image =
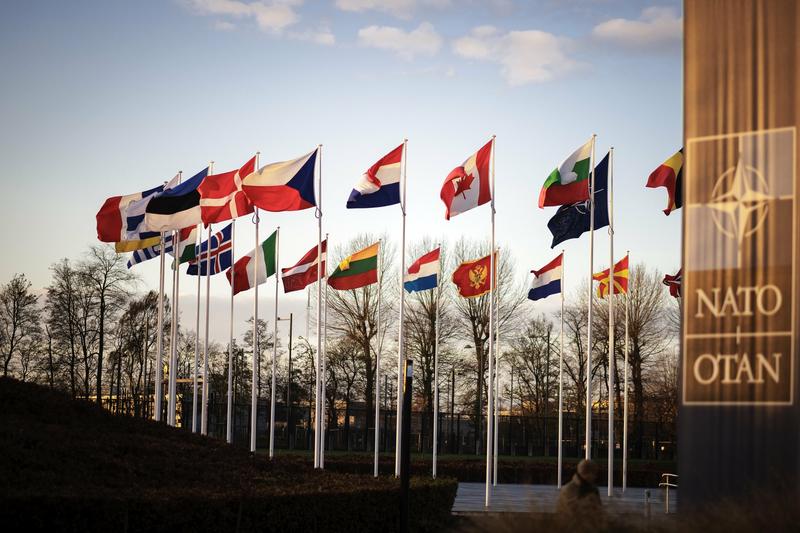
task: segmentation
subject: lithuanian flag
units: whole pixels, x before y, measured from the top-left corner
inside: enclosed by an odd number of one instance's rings
[[[614,267],[614,294],[625,294],[628,290],[629,266],[629,256],[627,255],[623,259],[616,263]],[[598,296],[603,299],[607,295],[610,279],[609,268],[597,273],[593,274],[593,279],[599,282],[598,291]]]
[[[377,282],[378,278],[377,264],[380,243],[379,242],[349,256],[342,260],[334,272],[328,277],[328,284],[333,288],[339,290],[348,290],[355,289],[367,286]]]

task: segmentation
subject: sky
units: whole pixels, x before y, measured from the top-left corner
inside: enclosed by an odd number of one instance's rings
[[[537,208],[538,191],[548,174],[595,133],[598,162],[613,145],[615,247],[617,259],[630,249],[631,261],[672,273],[680,267],[681,211],[665,217],[666,191],[644,188],[649,173],[682,146],[682,21],[679,1],[559,0],[276,0],[25,1],[0,5],[0,157],[3,162],[0,223],[12,231],[0,269],[0,284],[23,271],[39,292],[49,283],[51,265],[63,257],[79,260],[96,241],[95,214],[107,197],[150,189],[181,171],[191,176],[213,161],[216,172],[237,168],[260,150],[260,164],[296,158],[322,143],[324,231],[330,233],[332,265],[346,252],[338,246],[361,232],[384,233],[399,240],[401,216],[398,206],[367,210],[346,210],[345,201],[363,171],[407,137],[407,235],[410,248],[423,237],[452,242],[463,237],[488,240],[490,215],[487,205],[446,221],[439,193],[444,177],[496,134],[496,230],[498,245],[514,254],[520,285],[529,282],[529,270],[541,267],[556,255],[546,224],[556,208]],[[261,215],[260,239],[281,225],[281,266],[295,263],[317,240],[313,210]],[[565,284],[569,295],[589,274],[588,236],[565,242]],[[229,290],[223,275],[211,279],[211,340],[227,342]],[[181,279],[181,323],[194,329],[196,285],[185,275]],[[246,218],[237,221],[236,256],[252,251],[255,241],[253,224]],[[280,297],[280,315],[295,312],[303,335],[304,295]],[[595,272],[609,265],[608,232],[595,232]],[[141,290],[158,288],[157,260],[137,266]],[[251,292],[236,295],[237,336],[252,311]],[[260,291],[260,313],[272,320],[274,281]],[[552,312],[559,303],[553,298],[523,307],[524,313]]]

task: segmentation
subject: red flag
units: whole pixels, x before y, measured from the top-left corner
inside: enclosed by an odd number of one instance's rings
[[[312,283],[318,281],[318,262],[317,258],[318,254],[318,247],[316,244],[292,267],[281,269],[281,276],[283,283],[285,293],[301,290]],[[327,239],[321,242],[322,258],[322,263],[321,270],[323,276],[326,276],[326,257]]]
[[[663,284],[669,287],[669,291],[671,296],[677,298],[681,297],[682,281],[682,268],[674,275],[666,274],[663,280]]]
[[[492,199],[490,187],[490,163],[494,140],[492,139],[464,162],[461,166],[457,167],[447,176],[440,192],[440,196],[446,207],[446,219],[469,210],[480,205],[487,203]]]
[[[461,296],[467,298],[473,298],[485,294],[491,290],[489,280],[489,273],[491,266],[490,255],[476,260],[464,262],[459,265],[452,275],[452,281],[456,285]],[[495,254],[495,265],[497,265],[497,254]]]
[[[629,256],[627,255],[614,265],[614,294],[626,294],[628,289],[629,267]],[[608,286],[610,282],[610,277],[609,268],[597,273],[593,274],[593,279],[599,282],[598,289],[598,297],[603,298],[608,294]]]
[[[219,174],[210,175],[205,178],[198,188],[200,195],[200,204],[202,221],[206,224],[222,222],[233,219],[253,212],[254,208],[242,189],[242,179],[255,171],[255,157],[253,157],[239,169]]]
[[[683,204],[683,187],[682,183],[683,179],[683,147],[679,151],[674,154],[650,174],[647,182],[646,187],[650,188],[665,187],[668,193],[668,207],[662,211],[668,216],[672,211],[681,208]]]

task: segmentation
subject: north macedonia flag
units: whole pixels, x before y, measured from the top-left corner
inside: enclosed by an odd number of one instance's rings
[[[623,259],[616,263],[614,267],[614,294],[623,294],[627,293],[628,287],[629,269],[628,271],[629,257],[627,254]],[[593,274],[593,279],[599,282],[598,291],[598,296],[604,299],[608,291],[610,280],[609,268],[597,273]]]
[[[464,262],[459,265],[452,275],[452,281],[457,286],[459,294],[463,297],[468,298],[475,298],[487,293],[491,290],[490,283],[489,273],[491,269],[491,264],[490,255],[484,257],[473,261]],[[495,252],[495,265],[497,265],[497,255]]]

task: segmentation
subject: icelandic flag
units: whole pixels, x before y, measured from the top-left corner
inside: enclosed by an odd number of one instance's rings
[[[561,293],[562,267],[563,253],[562,253],[545,266],[538,270],[530,271],[535,275],[528,293],[528,298],[532,300],[537,300],[545,298],[551,295]]]
[[[414,292],[432,289],[437,286],[440,269],[439,259],[440,257],[440,247],[418,258],[408,269],[408,273],[403,277],[404,289],[408,292]]]
[[[269,164],[245,177],[242,181],[242,188],[246,196],[255,207],[273,212],[302,210],[316,206],[314,183],[316,162],[318,149],[293,160]]]
[[[401,144],[378,161],[363,174],[360,181],[356,184],[349,197],[346,207],[350,209],[355,208],[369,208],[386,206],[400,203],[400,188],[401,164],[405,144]]]
[[[232,261],[232,224],[230,224],[222,230],[213,235],[210,240],[211,244],[209,253],[209,241],[207,240],[200,245],[199,250],[195,246],[195,259],[190,262],[187,271],[187,275],[198,275],[198,261],[200,266],[199,270],[201,276],[207,276],[207,264],[210,263],[208,270],[212,276],[230,268]]]

